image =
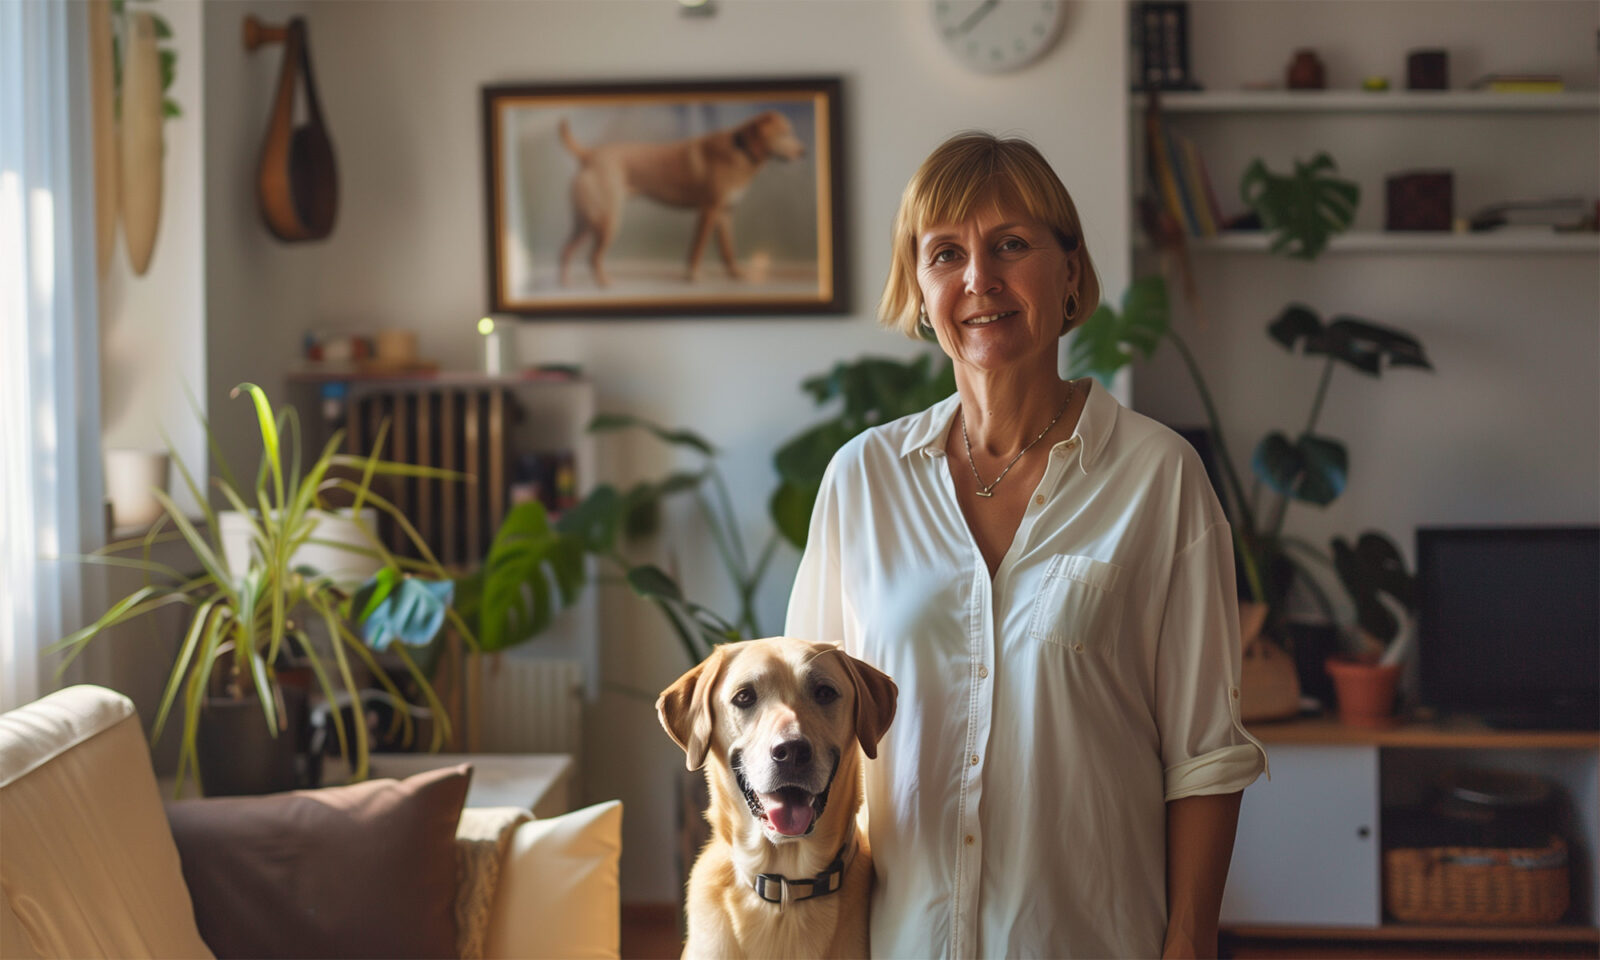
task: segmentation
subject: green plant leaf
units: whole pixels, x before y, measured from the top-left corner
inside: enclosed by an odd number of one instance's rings
[[[1260,158],[1251,163],[1241,178],[1241,198],[1260,216],[1264,229],[1273,232],[1270,251],[1312,261],[1323,251],[1331,237],[1348,229],[1352,222],[1359,202],[1360,190],[1356,182],[1335,178],[1336,165],[1326,152],[1319,152],[1308,162],[1294,161],[1294,172],[1286,177],[1272,174]]]
[[[515,505],[503,522],[483,567],[458,583],[457,609],[476,620],[479,648],[490,653],[524,642],[546,629],[555,614],[549,586],[554,583],[562,606],[571,605],[587,578],[581,544],[575,538],[558,534],[550,528],[543,506],[533,501]]]
[[[1348,468],[1347,452],[1343,444],[1330,438],[1304,435],[1296,442],[1291,442],[1282,432],[1273,432],[1262,439],[1255,449],[1252,459],[1252,467],[1257,476],[1282,496],[1320,505],[1327,505],[1341,494],[1346,484]]]
[[[816,486],[802,486],[785,480],[773,493],[769,502],[769,513],[781,536],[797,549],[803,550],[808,537],[811,517],[820,488]]]
[[[800,487],[814,487],[820,485],[828,464],[834,455],[861,430],[852,428],[841,416],[825,421],[807,429],[780,446],[774,455],[774,464],[783,482]]]
[[[159,39],[171,39],[174,35],[169,23],[163,17],[158,14],[151,14],[156,36]]]
[[[1103,384],[1108,384],[1120,369],[1133,361],[1135,353],[1149,359],[1170,328],[1170,303],[1165,282],[1159,277],[1145,277],[1134,281],[1124,293],[1121,314],[1104,302],[1074,333],[1068,349],[1069,377],[1093,376]]]
[[[555,525],[558,532],[575,537],[585,550],[599,554],[609,554],[614,548],[622,517],[622,497],[615,488],[608,484],[599,484],[577,506],[564,512]]]
[[[1355,317],[1341,316],[1324,326],[1316,313],[1304,304],[1291,303],[1267,328],[1270,337],[1292,353],[1298,346],[1308,355],[1327,355],[1359,371],[1372,376],[1379,376],[1386,360],[1390,367],[1406,367],[1433,370],[1420,342],[1404,332]]]
[[[1359,624],[1368,634],[1386,643],[1398,634],[1401,624],[1388,607],[1379,600],[1379,594],[1389,594],[1404,610],[1413,611],[1416,605],[1416,580],[1407,570],[1398,548],[1381,532],[1369,531],[1360,536],[1353,547],[1341,537],[1334,537],[1331,542],[1335,567],[1342,583],[1356,605]]]
[[[646,419],[625,414],[599,414],[591,420],[587,428],[590,433],[607,432],[635,428],[646,430],[665,442],[673,445],[690,447],[707,456],[715,456],[716,450],[708,441],[689,430],[671,430]]]
[[[677,582],[657,566],[647,564],[635,566],[628,570],[625,579],[638,596],[647,599],[657,599],[680,604],[685,603],[685,597]]]

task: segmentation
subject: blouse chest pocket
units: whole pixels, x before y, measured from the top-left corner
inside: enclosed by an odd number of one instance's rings
[[[1030,622],[1029,635],[1034,640],[1061,645],[1079,653],[1091,650],[1104,651],[1114,644],[1119,630],[1119,601],[1123,585],[1123,568],[1117,564],[1077,555],[1056,555],[1049,561]]]

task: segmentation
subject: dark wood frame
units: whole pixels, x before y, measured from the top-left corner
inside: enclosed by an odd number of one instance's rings
[[[489,312],[520,315],[526,319],[623,318],[821,314],[843,314],[849,311],[849,277],[847,272],[841,80],[837,78],[804,78],[483,86],[481,93],[488,298]],[[781,102],[807,101],[813,106],[814,128],[809,132],[816,149],[817,283],[813,295],[762,293],[753,288],[749,295],[662,296],[651,294],[588,295],[569,297],[514,296],[508,289],[506,208],[503,193],[500,117],[505,107],[618,102],[633,98],[639,103],[774,101]],[[703,272],[722,271],[713,246],[703,261]],[[551,215],[567,225],[571,214],[565,206]]]

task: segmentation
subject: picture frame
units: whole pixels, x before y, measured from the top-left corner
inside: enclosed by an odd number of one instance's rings
[[[489,311],[532,319],[837,314],[848,312],[840,79],[814,78],[508,85],[482,87]]]

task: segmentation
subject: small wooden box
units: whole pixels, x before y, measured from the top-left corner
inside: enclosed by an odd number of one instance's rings
[[[1449,88],[1448,73],[1448,52],[1442,49],[1414,50],[1407,55],[1407,88],[1411,90],[1445,90]]]
[[[1453,171],[1417,171],[1391,175],[1386,182],[1386,229],[1392,231],[1451,231],[1453,219]]]

